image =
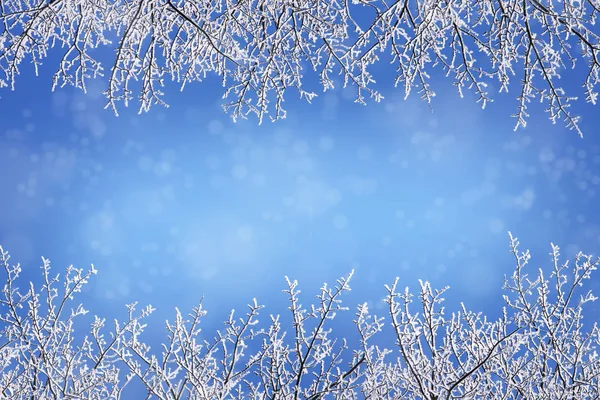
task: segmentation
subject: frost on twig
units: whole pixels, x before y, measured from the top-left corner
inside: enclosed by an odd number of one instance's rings
[[[41,287],[30,284],[23,292],[16,286],[21,268],[10,264],[8,254],[0,248],[0,260],[6,281],[0,299],[0,398],[13,399],[35,398],[106,399],[128,398],[126,386],[135,379],[145,387],[149,398],[164,399],[399,399],[504,399],[557,398],[590,399],[600,396],[600,360],[597,355],[600,333],[596,323],[584,323],[583,312],[585,304],[596,299],[584,286],[600,261],[579,253],[572,263],[559,261],[559,247],[552,245],[550,270],[541,269],[531,278],[528,273],[529,252],[519,252],[517,239],[510,235],[510,248],[516,262],[515,272],[504,280],[505,304],[500,319],[488,320],[485,315],[468,310],[463,304],[458,311],[448,313],[443,306],[446,289],[437,290],[422,281],[416,298],[409,290],[400,288],[398,279],[386,287],[386,316],[372,315],[366,303],[357,306],[354,321],[355,331],[336,332],[331,320],[349,310],[340,303],[354,273],[339,279],[334,287],[324,284],[316,297],[316,303],[306,307],[301,304],[298,282],[285,278],[291,325],[287,331],[282,328],[279,315],[270,315],[267,323],[260,327],[259,314],[263,308],[254,298],[244,313],[232,312],[212,338],[202,331],[201,324],[206,315],[202,302],[186,317],[177,308],[174,321],[166,323],[167,337],[161,349],[151,349],[143,340],[144,320],[153,310],[151,305],[138,311],[135,304],[128,305],[128,318],[123,322],[115,320],[110,329],[105,326],[105,320],[95,317],[88,334],[74,332],[74,320],[88,312],[80,305],[73,306],[74,298],[95,271],[93,267],[87,272],[69,266],[63,278],[51,275],[49,261],[43,258]],[[384,329],[392,333],[393,342],[382,343]]]
[[[117,114],[117,104],[138,98],[141,112],[156,104],[164,104],[162,88],[166,79],[176,81],[182,89],[189,83],[217,76],[224,87],[224,108],[235,120],[254,113],[261,122],[266,115],[275,120],[285,117],[284,94],[290,90],[310,102],[317,94],[305,88],[306,75],[315,74],[323,90],[333,89],[335,76],[340,76],[344,85],[356,89],[356,102],[364,105],[368,97],[379,102],[383,97],[374,87],[373,64],[390,61],[395,71],[394,86],[400,86],[407,97],[414,88],[428,103],[435,96],[429,72],[438,67],[451,77],[462,97],[464,88],[474,91],[483,108],[493,98],[488,89],[491,83],[501,92],[508,91],[511,79],[519,85],[515,128],[526,125],[528,104],[535,98],[545,102],[551,122],[563,119],[567,127],[581,133],[578,118],[569,108],[575,97],[566,93],[559,83],[561,76],[578,62],[587,70],[582,86],[586,101],[595,104],[598,96],[596,86],[600,79],[600,36],[594,27],[600,8],[597,0],[565,0],[556,4],[534,0],[513,1],[503,0],[442,1],[434,0],[401,0],[390,2],[379,0],[215,0],[209,1],[187,0],[4,0],[0,9],[0,86],[15,88],[15,80],[24,61],[34,65],[36,72],[52,47],[61,57],[52,87],[71,85],[85,90],[88,79],[106,75],[108,106]],[[95,48],[108,47],[113,54],[104,68]]]

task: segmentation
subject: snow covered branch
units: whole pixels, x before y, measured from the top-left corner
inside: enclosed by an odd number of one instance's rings
[[[2,0],[0,10],[0,86],[15,88],[15,79],[24,61],[34,64],[36,72],[53,46],[61,56],[53,87],[71,85],[85,90],[87,80],[106,73],[108,106],[117,114],[117,104],[122,101],[126,105],[137,95],[142,113],[155,104],[164,104],[162,88],[166,77],[177,82],[182,86],[213,76],[221,78],[224,89],[224,108],[235,120],[254,113],[261,122],[266,114],[273,120],[285,117],[284,94],[290,89],[309,102],[317,93],[304,87],[306,73],[314,73],[324,90],[333,89],[335,75],[341,76],[344,86],[351,85],[356,91],[356,102],[365,104],[367,97],[379,101],[383,97],[373,86],[372,66],[378,62],[391,62],[395,69],[394,86],[401,86],[406,96],[415,88],[428,103],[435,96],[429,73],[439,67],[451,78],[462,96],[464,88],[473,90],[482,106],[493,99],[487,85],[492,84],[501,92],[509,90],[509,82],[516,77],[520,82],[515,128],[526,125],[528,103],[535,98],[545,102],[551,122],[562,119],[569,128],[581,133],[577,118],[568,107],[576,97],[568,94],[558,83],[563,71],[581,62],[588,71],[582,83],[586,101],[595,104],[598,96],[596,86],[600,79],[600,35],[593,28],[600,10],[599,0],[565,0],[561,2],[541,2],[537,0],[400,0],[389,2],[377,0]],[[97,48],[109,48],[113,64],[104,71]]]
[[[334,333],[331,320],[348,309],[341,305],[341,296],[350,289],[351,274],[338,280],[334,288],[323,284],[315,305],[305,308],[300,304],[298,282],[287,279],[287,294],[291,319],[291,336],[281,329],[280,316],[271,315],[268,323],[259,328],[259,314],[263,307],[254,299],[240,318],[233,310],[220,330],[210,339],[199,326],[206,313],[201,303],[186,317],[177,309],[174,322],[167,322],[167,339],[159,355],[143,342],[144,320],[154,309],[149,306],[138,311],[135,304],[128,305],[128,319],[122,323],[115,319],[112,329],[107,329],[103,320],[96,316],[87,335],[74,331],[74,321],[88,312],[80,304],[73,306],[74,298],[96,271],[93,267],[87,272],[70,267],[63,278],[51,276],[49,260],[43,259],[43,283],[38,289],[32,284],[22,293],[16,285],[21,269],[10,265],[8,253],[0,248],[0,258],[6,281],[0,300],[0,397],[14,399],[36,398],[103,399],[129,398],[122,391],[135,378],[145,386],[150,399],[319,399],[328,398],[345,399],[368,398],[461,399],[596,398],[600,395],[600,360],[597,353],[600,331],[595,323],[582,323],[585,304],[596,299],[584,286],[600,261],[579,253],[573,263],[559,261],[559,247],[552,245],[551,267],[547,273],[541,268],[533,278],[528,277],[529,252],[519,253],[517,240],[511,236],[510,243],[516,262],[515,273],[505,279],[505,305],[500,319],[493,321],[462,306],[459,311],[448,314],[443,307],[445,289],[433,290],[428,282],[421,282],[417,305],[413,305],[413,293],[398,287],[398,279],[386,289],[387,316],[372,315],[366,303],[357,307],[354,332]],[[395,343],[382,343],[384,329],[389,329]]]

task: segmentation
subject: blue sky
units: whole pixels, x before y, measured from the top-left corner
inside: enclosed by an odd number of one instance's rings
[[[304,293],[315,294],[322,283],[357,270],[346,304],[353,309],[359,302],[370,301],[377,310],[385,293],[383,285],[400,276],[400,285],[416,288],[418,279],[430,280],[437,288],[449,284],[449,309],[454,311],[459,303],[495,316],[502,305],[502,278],[514,269],[507,233],[509,229],[533,254],[531,267],[550,267],[550,241],[561,246],[563,257],[571,257],[579,250],[597,255],[600,244],[600,217],[596,209],[600,188],[600,146],[598,109],[578,101],[585,138],[549,121],[541,105],[532,105],[528,128],[513,132],[517,86],[482,111],[471,96],[461,100],[450,82],[434,73],[435,100],[432,111],[414,95],[404,102],[402,91],[380,82],[386,100],[363,107],[353,103],[352,89],[322,94],[311,106],[297,101],[289,94],[287,120],[257,125],[256,119],[234,123],[220,109],[222,89],[216,80],[187,87],[182,94],[172,85],[167,88],[168,109],[154,107],[149,114],[138,115],[135,105],[115,116],[104,108],[103,81],[92,82],[88,95],[69,88],[50,92],[52,63],[46,63],[39,78],[25,67],[14,92],[1,91],[0,150],[0,243],[24,269],[24,280],[37,280],[42,256],[50,259],[56,272],[71,264],[86,269],[92,262],[99,271],[80,298],[92,313],[106,317],[125,316],[124,304],[135,300],[158,307],[146,337],[152,344],[164,339],[164,318],[172,318],[175,305],[187,312],[204,294],[208,329],[220,326],[231,308],[242,309],[254,297],[268,306],[263,315],[285,313],[284,276],[299,280]],[[578,80],[567,78],[563,86],[578,92]],[[353,311],[337,318],[350,321]],[[597,276],[590,287],[599,292]]]

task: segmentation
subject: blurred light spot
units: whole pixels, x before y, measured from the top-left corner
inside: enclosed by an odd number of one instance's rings
[[[251,227],[247,226],[242,226],[237,229],[237,231],[238,237],[244,242],[248,242],[252,240],[254,235],[253,236],[253,231]]]
[[[494,218],[489,221],[488,227],[490,232],[495,234],[500,233],[504,230],[504,224],[502,220],[497,218]]]
[[[264,148],[261,146],[253,146],[250,152],[250,155],[253,161],[260,162],[264,161],[266,153]]]
[[[167,162],[162,161],[157,163],[154,166],[154,172],[157,177],[164,177],[170,174],[170,173],[172,169],[171,164]]]
[[[334,146],[334,139],[328,136],[324,136],[319,139],[319,146],[320,150],[324,151],[328,151],[332,150]]]
[[[215,267],[210,267],[203,269],[201,272],[201,278],[205,280],[209,280],[213,278],[217,275],[218,269]]]
[[[186,189],[190,189],[194,187],[194,177],[191,175],[186,175],[184,178],[184,186]]]
[[[223,124],[218,120],[211,120],[208,124],[208,130],[211,135],[217,135],[222,133],[223,129]]]
[[[143,156],[139,158],[138,162],[138,166],[142,171],[147,172],[151,170],[154,164],[152,158],[148,156]]]
[[[354,195],[370,195],[375,192],[377,187],[377,183],[375,179],[369,178],[363,178],[356,176],[351,176],[344,177],[342,181]]]
[[[287,145],[291,139],[292,135],[292,134],[289,130],[285,129],[280,129],[275,133],[274,138],[276,143],[281,146]]]
[[[303,140],[296,140],[293,146],[293,150],[296,154],[301,155],[305,155],[308,151],[308,144]]]
[[[264,174],[258,173],[259,174],[254,174],[252,178],[252,183],[256,186],[261,187],[265,185],[266,183],[266,178]]]
[[[327,199],[329,203],[329,204],[333,205],[338,204],[341,200],[341,193],[336,189],[330,189],[327,193]]]
[[[363,146],[359,148],[357,152],[357,156],[359,160],[364,161],[371,159],[372,154],[372,150],[367,146]]]
[[[209,185],[213,188],[220,188],[224,186],[226,182],[226,180],[224,176],[219,174],[215,174],[210,177],[209,181]]]
[[[333,223],[335,228],[341,230],[345,229],[348,225],[348,221],[346,216],[342,214],[338,214],[334,216]]]
[[[247,168],[243,165],[237,165],[233,167],[232,171],[232,175],[235,179],[242,180],[247,176],[248,172]]]

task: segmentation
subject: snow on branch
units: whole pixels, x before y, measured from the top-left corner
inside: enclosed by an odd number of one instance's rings
[[[573,68],[578,60],[588,70],[582,84],[586,101],[595,104],[598,96],[596,86],[600,79],[600,34],[594,28],[600,9],[599,0],[566,0],[559,2],[532,0],[399,0],[391,2],[374,0],[3,0],[0,9],[0,87],[14,86],[23,61],[34,65],[36,72],[52,47],[61,57],[52,87],[71,85],[85,90],[88,79],[104,75],[108,76],[107,105],[117,113],[117,103],[139,98],[141,113],[155,104],[166,105],[161,89],[166,78],[178,82],[182,89],[190,82],[202,81],[209,76],[219,76],[224,88],[224,108],[235,120],[255,113],[260,123],[267,114],[273,120],[285,118],[284,95],[290,89],[309,102],[317,95],[303,86],[306,74],[314,73],[324,90],[333,89],[336,75],[356,90],[356,102],[365,104],[368,97],[379,102],[383,96],[372,87],[376,80],[370,68],[377,62],[391,62],[396,74],[393,84],[402,88],[407,97],[414,88],[428,103],[435,96],[429,72],[439,67],[451,78],[462,96],[464,88],[474,91],[483,108],[492,98],[487,85],[494,84],[500,92],[508,91],[510,80],[520,81],[515,128],[526,125],[528,103],[535,98],[545,102],[552,123],[562,118],[567,127],[581,133],[577,117],[568,108],[575,97],[567,93],[558,83],[564,70]],[[108,48],[112,54],[110,67],[102,67],[96,48]]]
[[[530,278],[528,272],[529,252],[519,252],[517,239],[510,235],[510,246],[517,264],[512,276],[505,278],[502,317],[493,321],[462,306],[450,315],[443,307],[445,289],[435,291],[428,282],[421,282],[416,304],[410,290],[399,288],[399,280],[386,287],[387,315],[378,316],[371,313],[365,302],[356,308],[353,332],[335,332],[331,321],[349,309],[341,305],[342,295],[350,289],[351,274],[338,280],[334,288],[324,284],[312,305],[304,308],[300,303],[298,282],[286,278],[291,327],[287,334],[282,328],[279,315],[271,315],[267,323],[260,326],[259,315],[263,307],[254,299],[242,315],[232,312],[212,339],[202,331],[200,324],[206,313],[201,303],[186,317],[177,308],[174,321],[166,323],[167,339],[160,352],[152,351],[142,338],[146,325],[144,321],[154,310],[151,306],[138,310],[136,304],[127,305],[128,316],[125,321],[115,320],[110,329],[96,316],[87,335],[74,333],[74,321],[88,312],[73,299],[96,271],[93,267],[87,272],[69,266],[63,278],[51,274],[49,261],[43,258],[41,286],[28,285],[22,290],[16,286],[21,270],[19,265],[10,265],[8,253],[0,248],[0,256],[5,282],[0,299],[0,399],[110,399],[129,398],[124,390],[131,381],[136,380],[145,386],[149,398],[166,399],[398,399],[510,399],[557,398],[590,399],[600,396],[600,360],[597,353],[600,331],[595,323],[584,323],[583,312],[585,304],[597,298],[583,288],[600,261],[579,253],[572,263],[559,261],[559,247],[552,245],[551,267],[546,273],[542,268]]]

